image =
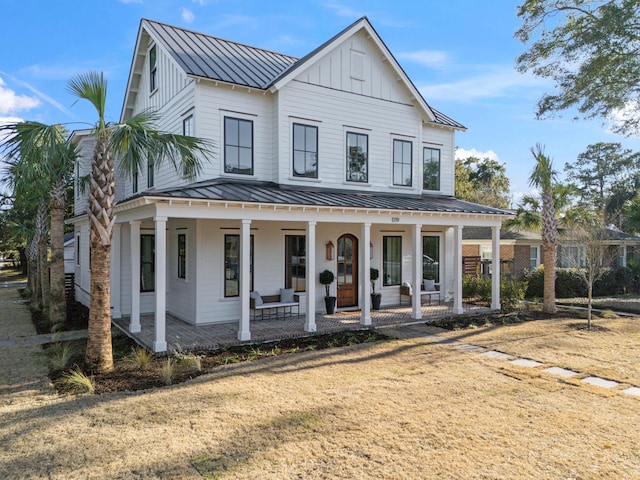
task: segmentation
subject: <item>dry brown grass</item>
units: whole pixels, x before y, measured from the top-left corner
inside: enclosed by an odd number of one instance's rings
[[[571,381],[565,381],[535,369],[520,368],[448,345],[433,344],[427,339],[416,338],[297,354],[226,366],[187,383],[145,392],[75,397],[53,396],[0,402],[0,469],[6,478],[238,478],[639,478],[640,474],[640,398]],[[532,322],[519,325],[449,332],[443,335],[515,354],[638,385],[640,381],[638,350],[640,325],[636,319],[597,320],[608,331],[584,332],[568,326],[578,320]]]

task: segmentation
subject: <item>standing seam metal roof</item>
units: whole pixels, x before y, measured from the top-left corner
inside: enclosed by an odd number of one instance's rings
[[[273,204],[376,209],[403,211],[419,211],[447,213],[497,215],[513,215],[512,212],[463,201],[452,197],[429,195],[395,195],[356,191],[347,192],[327,189],[284,186],[269,182],[246,182],[217,179],[174,188],[145,193],[126,200],[144,196],[189,199],[197,199],[217,201],[232,201]]]

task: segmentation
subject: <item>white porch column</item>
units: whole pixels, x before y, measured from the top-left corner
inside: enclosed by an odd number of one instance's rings
[[[306,296],[306,314],[304,328],[305,332],[315,332],[316,328],[315,315],[316,315],[315,304],[316,296],[315,292],[316,282],[316,224],[315,220],[307,223],[306,238]]]
[[[463,275],[462,260],[462,234],[463,226],[454,226],[454,288],[453,311],[454,314],[463,314],[462,293],[462,279]]]
[[[155,311],[154,334],[153,346],[154,352],[165,352],[167,349],[166,334],[166,264],[167,260],[166,249],[166,229],[167,217],[154,217],[155,227]]]
[[[250,293],[250,230],[251,220],[243,219],[240,232],[240,270],[239,297],[241,305],[241,313],[238,334],[239,341],[246,341],[251,339],[250,326],[250,301],[249,297]]]
[[[412,237],[412,261],[411,280],[413,292],[412,299],[412,309],[411,318],[418,320],[422,319],[421,302],[421,294],[420,296],[422,281],[422,261],[421,236],[422,224],[418,224],[414,226]]]
[[[129,329],[130,333],[137,333],[141,331],[140,316],[140,228],[141,221],[130,221],[130,237],[131,281],[131,313]]]
[[[111,303],[111,318],[121,318],[121,282],[122,278],[121,271],[121,224],[114,224],[112,244],[111,247],[111,276],[110,281]]]
[[[622,258],[620,263],[621,263],[620,267],[627,267],[627,245],[626,243],[622,245]]]
[[[370,274],[371,260],[370,256],[371,234],[371,223],[364,223],[361,227],[360,258],[362,259],[361,263],[361,271],[360,275],[361,281],[361,314],[360,323],[365,326],[369,326],[372,324],[371,313],[371,302],[370,287],[371,289]]]
[[[492,278],[491,276],[492,283],[492,295],[491,308],[494,310],[500,310],[501,307],[500,302],[500,284],[501,276],[500,265],[501,267],[500,258],[500,226],[492,226]]]

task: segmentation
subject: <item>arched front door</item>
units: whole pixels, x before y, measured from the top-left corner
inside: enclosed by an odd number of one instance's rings
[[[337,253],[337,307],[343,307],[358,306],[358,241],[356,237],[350,234],[346,234],[338,238]]]

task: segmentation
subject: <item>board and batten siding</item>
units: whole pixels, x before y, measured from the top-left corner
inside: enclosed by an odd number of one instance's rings
[[[167,311],[189,323],[196,323],[196,286],[198,278],[198,261],[196,254],[197,227],[195,220],[172,219],[168,222],[167,237]],[[178,234],[186,234],[186,279],[178,278]]]
[[[74,215],[80,215],[86,213],[88,204],[89,188],[90,184],[86,182],[84,192],[80,185],[83,177],[91,174],[92,163],[96,142],[93,135],[82,135],[78,143],[79,153],[78,170],[74,180]]]

